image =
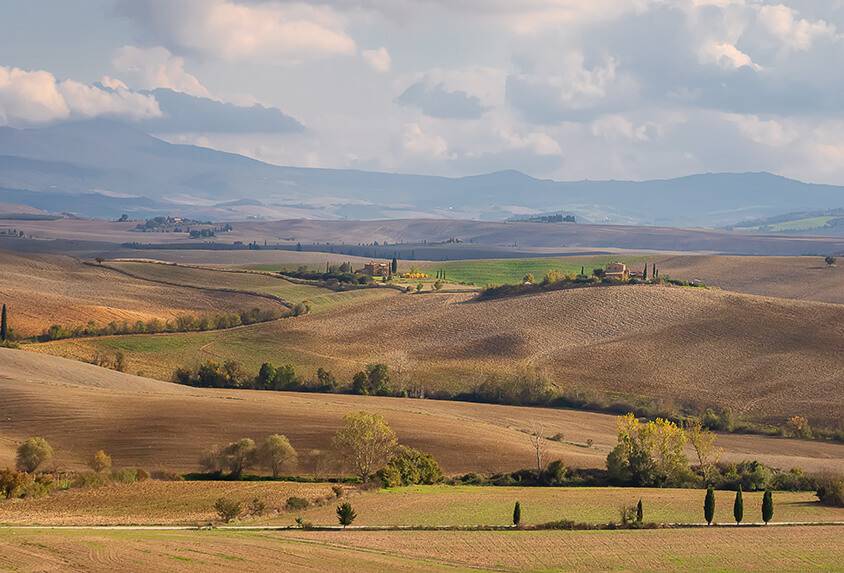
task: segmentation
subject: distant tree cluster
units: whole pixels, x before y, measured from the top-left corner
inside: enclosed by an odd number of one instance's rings
[[[127,321],[119,322],[113,321],[100,327],[93,320],[84,326],[79,325],[71,327],[67,327],[57,324],[52,325],[36,338],[42,342],[70,338],[98,336],[138,334],[150,334],[166,332],[186,332],[229,329],[238,326],[270,321],[275,320],[283,316],[281,311],[274,309],[264,309],[254,308],[236,313],[231,313],[212,315],[180,315],[173,319],[164,321],[156,319],[131,323]]]
[[[240,479],[244,471],[253,467],[258,466],[271,471],[274,478],[278,478],[283,468],[294,465],[297,459],[297,453],[286,437],[280,434],[274,434],[267,437],[258,444],[251,438],[241,438],[222,447],[213,446],[201,454],[199,462],[201,468],[205,473],[220,474],[227,472],[230,479]]]

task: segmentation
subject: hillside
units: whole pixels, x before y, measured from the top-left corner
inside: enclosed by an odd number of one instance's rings
[[[280,309],[279,303],[268,299],[244,294],[217,292],[211,290],[166,286],[126,276],[108,269],[85,265],[75,258],[59,255],[24,255],[0,251],[0,303],[6,303],[10,310],[10,324],[19,336],[37,335],[53,324],[67,326],[83,326],[93,320],[99,327],[112,321],[121,322],[147,321],[152,319],[167,320],[182,314],[209,315],[259,308],[264,309]]]
[[[792,415],[806,415],[813,424],[836,425],[844,418],[844,397],[839,390],[844,382],[844,306],[752,296],[713,290],[672,287],[630,286],[562,291],[476,303],[466,294],[416,295],[382,292],[380,299],[353,301],[320,314],[254,326],[230,332],[184,334],[160,337],[134,336],[58,342],[31,346],[31,350],[84,359],[96,351],[124,351],[131,372],[142,371],[167,380],[175,368],[208,360],[238,360],[254,373],[263,361],[294,364],[307,376],[320,367],[330,369],[344,382],[369,362],[385,362],[393,368],[398,384],[422,384],[429,390],[466,391],[493,374],[511,377],[523,373],[545,376],[561,391],[644,399],[674,407],[685,404],[726,408],[749,419],[780,422]]]
[[[270,165],[238,155],[195,146],[170,144],[130,125],[104,120],[93,120],[29,129],[0,128],[0,189],[0,201],[22,203],[40,208],[67,204],[66,210],[88,216],[116,217],[123,213],[166,213],[175,209],[203,218],[243,220],[255,216],[270,218],[374,219],[428,217],[503,220],[514,214],[562,211],[575,213],[581,220],[670,226],[722,225],[799,210],[842,207],[842,187],[809,184],[766,173],[709,173],[664,180],[636,181],[557,181],[537,179],[513,170],[455,178],[336,169],[316,169]],[[49,200],[37,193],[50,192]]]
[[[197,389],[141,378],[59,358],[0,348],[0,432],[0,467],[13,462],[15,444],[31,435],[43,435],[56,447],[58,464],[70,467],[81,467],[94,451],[103,447],[112,455],[116,466],[137,466],[185,471],[195,470],[197,457],[203,448],[245,436],[258,437],[277,432],[286,434],[300,453],[300,472],[312,471],[311,449],[328,449],[331,437],[345,413],[359,409],[383,413],[403,443],[432,452],[449,473],[472,471],[488,472],[530,466],[533,452],[525,431],[540,422],[546,434],[564,433],[565,442],[548,442],[549,456],[562,459],[571,467],[601,467],[615,439],[615,416],[564,410],[538,409],[424,400],[354,396]],[[784,468],[799,466],[812,471],[824,468],[844,469],[844,445],[736,435],[718,437],[727,459],[740,460],[750,457]],[[595,441],[592,447],[584,447],[588,439]]]

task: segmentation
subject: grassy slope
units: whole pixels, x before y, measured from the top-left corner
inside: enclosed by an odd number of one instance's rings
[[[646,521],[665,523],[703,522],[704,490],[625,488],[548,488],[449,486],[416,486],[369,492],[354,497],[352,501],[358,515],[358,524],[405,525],[510,525],[515,501],[520,500],[524,524],[537,524],[563,519],[591,523],[618,522],[620,507],[634,504],[642,498]],[[844,521],[844,509],[821,506],[812,493],[776,492],[775,497],[775,521]],[[716,495],[716,522],[732,522],[733,492],[719,491]],[[744,492],[745,517],[747,522],[761,521],[761,492]],[[311,509],[303,515],[316,524],[334,523],[333,506]],[[284,515],[269,521],[285,522]]]
[[[591,274],[592,269],[605,266],[612,261],[621,261],[637,271],[642,269],[647,258],[643,256],[618,255],[612,256],[537,258],[469,260],[423,263],[413,264],[406,261],[402,262],[400,270],[405,271],[415,266],[434,276],[437,270],[444,270],[447,280],[474,284],[478,286],[494,286],[508,283],[512,284],[521,282],[524,276],[529,273],[533,274],[536,280],[541,280],[548,271],[555,270],[565,274],[579,273],[584,266],[587,274]]]
[[[382,413],[397,433],[401,442],[433,453],[448,473],[503,471],[531,466],[533,454],[526,432],[537,422],[548,436],[563,433],[565,442],[548,442],[549,459],[561,459],[572,467],[603,467],[606,456],[615,442],[615,416],[566,410],[537,409],[439,401],[356,396],[196,389],[118,373],[90,365],[22,351],[0,349],[0,419],[5,421],[0,447],[0,467],[13,463],[16,444],[30,435],[43,435],[54,445],[59,466],[80,467],[101,447],[110,453],[117,467],[164,468],[181,471],[195,471],[200,451],[214,443],[221,444],[245,436],[258,439],[271,433],[285,433],[301,456],[296,472],[312,471],[312,449],[329,450],[331,437],[341,424],[343,414],[360,409]],[[844,471],[844,445],[737,435],[723,435],[717,441],[725,450],[724,460],[756,459],[782,468],[802,467],[811,472],[825,468]]]

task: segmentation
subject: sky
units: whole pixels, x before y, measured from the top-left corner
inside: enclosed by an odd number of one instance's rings
[[[275,164],[459,176],[509,169],[558,180],[664,178],[702,172],[767,171],[807,181],[844,184],[844,0],[317,0],[309,3],[266,0],[5,0],[0,6],[0,126],[35,127],[96,117],[119,118],[167,140],[235,152]]]

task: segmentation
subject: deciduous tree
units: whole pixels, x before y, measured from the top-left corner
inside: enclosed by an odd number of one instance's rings
[[[41,437],[30,437],[19,446],[17,450],[16,464],[18,469],[22,471],[31,473],[37,470],[41,466],[49,462],[53,456],[53,449],[47,441],[47,440]]]
[[[342,460],[352,467],[356,475],[364,482],[385,464],[397,446],[397,439],[395,434],[381,415],[361,411],[347,414],[343,420],[343,425],[333,438],[333,446]]]
[[[286,436],[278,434],[274,434],[267,437],[261,444],[257,452],[257,458],[260,462],[262,466],[270,470],[274,478],[278,478],[283,467],[294,462],[297,457],[296,451],[290,443]]]

